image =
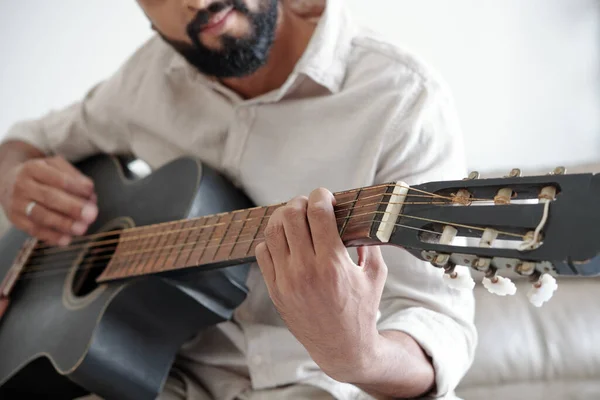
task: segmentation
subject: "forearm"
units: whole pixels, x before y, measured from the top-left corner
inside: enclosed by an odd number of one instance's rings
[[[5,172],[22,163],[34,158],[44,157],[45,155],[41,150],[25,142],[16,140],[11,140],[0,144],[0,176],[4,175]]]
[[[431,391],[435,384],[435,372],[430,360],[413,338],[403,332],[397,331],[383,331],[374,345],[364,365],[357,370],[355,376],[349,377],[346,381],[360,388],[378,399],[400,398],[404,399],[422,396]]]

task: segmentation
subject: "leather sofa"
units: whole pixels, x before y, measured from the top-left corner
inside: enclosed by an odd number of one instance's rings
[[[600,399],[600,278],[563,278],[558,280],[558,289],[552,300],[539,309],[531,305],[526,295],[530,285],[525,279],[509,274],[502,275],[512,278],[517,285],[517,292],[515,296],[500,297],[489,293],[481,284],[481,276],[474,272],[473,276],[477,283],[474,291],[476,299],[476,322],[479,332],[479,344],[473,365],[456,392],[463,400],[508,400],[515,399],[538,400],[581,400]],[[571,169],[567,172],[600,172],[600,165]],[[0,214],[0,234],[7,226],[6,219]],[[502,176],[495,173],[487,176]]]

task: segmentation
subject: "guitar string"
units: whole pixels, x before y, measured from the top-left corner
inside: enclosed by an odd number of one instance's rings
[[[89,241],[84,239],[113,236],[119,233],[127,238],[119,240],[122,242],[139,240],[149,237],[160,236],[199,229],[204,229],[221,226],[229,225],[235,222],[244,223],[255,220],[262,220],[267,219],[271,216],[264,216],[257,218],[248,218],[236,220],[232,220],[218,223],[175,229],[143,235],[131,236],[130,233],[137,230],[141,230],[158,229],[160,225],[168,224],[174,227],[178,224],[171,222],[121,230],[114,230],[94,235],[84,236],[70,245],[62,248],[49,246],[39,246],[32,252],[31,257],[45,256],[49,254],[68,252],[86,247]],[[456,204],[454,201],[452,202],[416,202],[388,203],[382,202],[356,206],[351,208],[343,209],[334,211],[335,213],[348,212],[352,211],[356,209],[369,207],[377,204],[381,205],[388,204],[428,205]],[[196,221],[193,219],[178,221],[180,225],[188,225]],[[95,247],[117,242],[114,240],[95,243]],[[380,198],[388,194],[381,194],[357,200],[362,201],[368,198]],[[200,217],[202,219],[210,220],[218,215],[212,216]],[[355,203],[355,201],[350,201],[341,204],[346,204]],[[417,195],[406,195],[408,197],[421,196]],[[477,201],[490,201],[485,199],[481,199]],[[240,210],[240,212],[245,212],[245,210]],[[83,245],[78,246],[79,242]]]
[[[36,271],[31,271],[28,269],[19,276],[17,280],[23,280],[41,278],[63,273],[70,270],[75,266],[74,262],[62,264],[61,267],[44,269]],[[77,268],[88,270],[107,267],[105,263],[93,263],[81,264],[77,264]],[[402,224],[395,223],[392,225],[413,230],[426,232],[437,235],[442,235],[442,233]],[[138,276],[155,274],[163,271],[150,271],[152,272],[147,272],[137,275]],[[251,242],[262,240],[264,238],[257,238],[246,242]],[[365,221],[358,224],[370,224],[374,221]],[[199,268],[203,266],[201,265],[195,267],[193,266],[187,268]],[[167,265],[164,264],[159,267],[162,268]],[[381,222],[389,224],[392,222]],[[90,257],[95,260],[99,258]],[[186,268],[178,268],[181,270]],[[385,243],[381,244],[385,246]]]
[[[198,250],[197,243],[192,243],[176,244],[157,248],[119,253],[115,256],[114,254],[100,257],[94,255],[90,258],[101,259],[120,258],[145,254],[149,255],[145,260],[142,256],[140,259],[116,261],[119,262],[127,262],[129,267],[133,264],[138,264],[150,258],[155,260],[165,256],[169,259],[169,252],[176,248],[180,251],[175,258],[174,263],[183,254],[187,254],[187,259],[194,251]],[[233,250],[236,245],[255,242],[256,238],[252,240],[237,240],[231,243],[221,243],[217,245],[200,248],[202,252],[200,259],[206,254],[206,249],[216,248],[220,248],[224,245],[231,246]],[[453,224],[442,221],[405,215],[404,217],[431,222],[484,231],[486,229],[483,228],[460,224]],[[32,266],[28,266],[28,271],[42,270],[50,268],[48,264],[36,264]],[[358,214],[354,217],[370,216],[374,214],[384,214],[389,212],[374,211],[370,213]],[[500,234],[504,234],[522,239],[525,236],[507,232],[498,231]],[[397,224],[406,227],[440,235],[441,233],[408,226],[407,225]],[[374,220],[357,223],[362,224],[367,223],[372,224]],[[208,243],[213,240],[219,240],[223,238],[208,239]],[[156,253],[164,250],[169,250],[165,253]],[[187,246],[193,246],[187,250],[183,248]],[[107,250],[112,251],[112,249]]]
[[[421,197],[442,198],[447,199],[452,201],[452,203],[441,203],[444,204],[454,204],[455,197],[450,197],[431,194],[431,196],[422,196],[410,194],[406,197],[412,196],[410,197]],[[446,222],[426,219],[405,215],[403,216],[407,217],[411,217],[432,222],[451,224]],[[342,203],[339,203],[339,205],[354,203],[365,200],[365,198],[359,198],[359,199],[346,202]],[[479,199],[469,198],[468,201],[494,201],[489,199]],[[387,192],[383,194],[379,194],[372,196],[368,197],[382,197],[391,194]],[[347,211],[349,212],[354,210],[350,208],[348,209],[336,210],[336,212],[343,212]],[[477,227],[472,227],[464,225],[463,226],[473,229],[484,230],[484,229]],[[506,232],[509,235],[521,238],[523,236],[514,234]],[[182,245],[181,244],[175,245],[175,247],[180,247],[180,250],[182,250],[181,247],[183,247],[187,244]],[[248,211],[248,214],[250,214],[250,210],[238,210],[241,212]],[[368,205],[362,205],[355,208],[363,208]],[[358,217],[362,215],[361,214],[352,216],[350,218],[354,217]],[[109,232],[108,235],[114,235],[114,232]],[[428,202],[424,204],[436,204],[432,202]],[[435,234],[441,234],[438,232],[430,231]],[[166,234],[175,233],[172,231],[170,232],[166,232]],[[238,243],[231,243],[232,247]],[[389,186],[391,185],[381,185],[380,187]],[[205,228],[208,226],[202,226],[199,228]],[[413,229],[416,227],[407,226]],[[148,227],[143,227],[139,229],[147,228]],[[418,191],[423,192],[425,191],[415,190]],[[259,208],[265,208],[263,207],[256,207]],[[218,239],[217,237],[212,240]],[[260,223],[258,227],[260,229]],[[138,262],[142,260],[136,260]],[[97,259],[98,257],[93,256]],[[428,191],[424,193],[429,193]],[[200,218],[205,218],[204,216]],[[401,225],[400,223],[396,225]],[[377,203],[372,204],[376,205]]]
[[[167,225],[175,225],[178,223],[184,223],[197,222],[203,219],[207,219],[240,213],[247,212],[249,214],[253,211],[268,208],[280,207],[287,203],[280,203],[269,206],[262,206],[205,216],[192,218],[186,220],[165,222],[151,225],[154,227],[161,227]],[[386,187],[389,188],[394,187],[398,187],[419,193],[422,193],[426,195],[407,194],[406,197],[419,197],[436,198],[450,200],[453,204],[457,197],[444,196],[408,186],[393,184],[380,184],[382,185],[373,186],[363,189],[364,193],[374,189]],[[72,245],[81,242],[85,242],[114,234],[114,230],[101,233],[77,237],[71,244]],[[374,198],[389,195],[391,193],[378,193],[378,194],[365,197],[336,204],[336,207],[361,201],[370,198]],[[126,229],[127,233],[148,229],[148,226],[140,226]],[[493,201],[492,199],[470,198],[467,201],[480,202],[486,202]],[[39,244],[35,250],[41,250],[47,248],[54,248],[54,246]],[[357,193],[360,189],[353,189],[355,190],[338,193],[339,196],[347,194]],[[342,212],[347,210],[338,210]]]
[[[250,221],[261,221],[257,226],[247,225],[246,228],[251,228],[260,227],[265,219],[266,220],[271,216],[263,216],[265,217],[249,218],[229,221],[212,224],[188,227],[153,233],[148,232],[144,235],[138,235],[134,236],[128,235],[129,231],[111,231],[110,237],[120,235],[122,239],[113,239],[96,242],[92,246],[88,246],[87,240],[81,244],[72,245],[62,248],[58,247],[42,251],[33,251],[30,259],[34,259],[54,254],[67,253],[84,248],[103,246],[109,244],[131,242],[151,238],[159,237],[184,232],[198,231],[202,235],[202,231],[211,228],[223,227],[234,223],[246,223]],[[441,202],[377,202],[337,211],[334,213],[343,212],[351,212],[357,209],[385,205],[429,205],[450,204]],[[335,221],[341,221],[349,217],[337,217]],[[146,230],[157,229],[152,226],[148,226]],[[219,236],[212,239],[220,239],[223,237]],[[186,221],[181,224],[186,225]],[[105,238],[110,235],[104,235]]]
[[[200,232],[197,240],[190,242],[178,243],[174,243],[167,245],[161,245],[160,247],[149,250],[140,250],[127,252],[118,254],[125,255],[134,255],[143,252],[162,250],[168,250],[182,246],[197,246],[203,244],[207,244],[213,241],[220,241],[228,237],[228,235],[210,237],[208,240],[198,240],[203,233]],[[255,226],[246,226],[253,231],[242,235],[240,231],[240,236],[230,236],[232,239],[237,238],[236,243],[230,243],[224,242],[217,246],[207,246],[203,249],[208,249],[216,247],[220,247],[226,245],[234,245],[246,242],[238,240],[247,237],[252,237],[255,233],[256,229],[260,230],[262,223]],[[156,238],[158,235],[149,234],[144,236],[138,236],[134,238],[109,240],[102,242],[97,242],[104,244],[121,244],[125,242],[134,242],[146,238]],[[87,246],[84,245],[68,252],[55,253],[49,256],[66,255],[72,254],[76,250],[81,250],[86,248],[103,249],[110,251],[114,250],[118,246]],[[336,218],[336,221],[340,221],[355,219],[367,216],[371,216],[375,213],[388,213],[390,212],[370,211],[365,213],[349,215],[350,216]],[[195,227],[185,229],[192,231],[199,231],[208,226]],[[392,202],[384,203],[372,203],[371,206],[378,206],[381,204],[405,204],[401,202],[396,203]],[[171,233],[179,233],[186,230],[177,229],[171,232],[164,232],[164,236]],[[40,266],[46,263],[29,263],[28,266]],[[39,256],[34,258],[29,258],[34,260],[40,258]],[[115,236],[119,233],[114,233]]]
[[[135,237],[128,237],[100,242],[97,242],[91,245],[73,246],[69,249],[58,249],[54,253],[47,252],[46,257],[48,254],[57,255],[72,253],[73,251],[85,248],[97,248],[102,247],[106,249],[113,249],[105,245],[139,241],[148,238],[154,238],[160,236],[165,236],[174,233],[178,233],[186,231],[197,231],[199,237],[202,235],[203,231],[209,227],[213,227],[216,225],[193,227],[164,232],[160,234],[155,234],[139,235]],[[196,246],[203,243],[209,243],[213,240],[219,240],[227,238],[227,235],[212,237],[207,241],[194,241],[190,243],[186,242],[182,243],[172,243],[167,246],[163,246],[159,249],[169,249],[181,246],[191,245]],[[336,221],[341,221],[371,215],[372,211],[367,213],[355,214],[349,216],[336,218]],[[407,202],[380,202],[378,203],[371,203],[370,206],[377,206],[391,204],[398,204],[400,205],[407,204]],[[500,232],[507,235],[521,238],[522,235],[515,234],[508,232]],[[416,217],[403,214],[398,215],[409,218],[420,219]],[[464,225],[464,227],[475,229],[485,230],[482,228]],[[257,226],[252,226],[247,226],[254,231],[254,227],[260,229],[262,222]],[[239,239],[247,235],[251,235],[251,232],[243,236],[240,231],[237,239]],[[31,257],[29,261],[41,258],[37,254],[36,257]],[[428,220],[429,222],[442,223],[447,223],[434,220]],[[353,209],[347,209],[348,212],[355,210]],[[155,249],[145,251],[157,251]],[[367,206],[360,206],[359,208],[363,208]],[[125,253],[127,255],[136,253]],[[33,265],[41,265],[39,264],[30,264]],[[459,226],[457,223],[453,225]],[[229,245],[230,243],[223,243]]]
[[[277,205],[265,207],[260,207],[244,210],[239,210],[228,213],[224,213],[183,220],[179,221],[162,223],[125,229],[126,230],[116,230],[90,235],[79,237],[68,246],[63,248],[58,248],[51,246],[39,245],[32,255],[37,254],[39,250],[43,250],[47,248],[53,251],[60,251],[67,250],[78,243],[87,243],[91,240],[107,236],[111,236],[118,232],[127,234],[129,238],[136,240],[147,236],[148,235],[136,236],[130,236],[131,233],[141,230],[147,230],[151,228],[158,228],[168,225],[172,227],[178,224],[188,224],[205,220],[209,220],[213,218],[219,218],[225,215],[232,215],[232,220],[224,222],[216,223],[207,225],[193,226],[187,228],[163,231],[153,234],[159,236],[164,234],[168,234],[199,228],[207,228],[226,225],[235,222],[245,222],[255,220],[261,220],[269,218],[270,215],[257,218],[248,218],[237,220],[233,220],[233,214],[240,213],[248,211],[248,216],[252,211],[278,207],[286,203],[282,203],[281,205]],[[350,204],[372,198],[381,198],[386,194],[379,194],[359,199],[356,201],[349,201],[335,205],[338,208],[343,205]],[[336,213],[345,212],[353,209],[342,209],[333,211]],[[409,195],[406,197],[428,197],[423,195]],[[369,204],[360,206],[354,208],[361,208],[375,204],[374,202]],[[429,203],[412,203],[415,204],[431,204]],[[444,203],[430,203],[433,204],[446,204]]]

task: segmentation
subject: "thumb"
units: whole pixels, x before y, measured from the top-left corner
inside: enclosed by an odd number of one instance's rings
[[[364,274],[365,272],[372,280],[385,279],[387,275],[387,266],[382,256],[380,246],[362,246],[357,249],[359,260],[359,266],[363,268]]]

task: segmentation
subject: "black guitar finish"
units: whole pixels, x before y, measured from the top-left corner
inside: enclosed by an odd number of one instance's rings
[[[64,264],[70,268],[28,279],[21,279],[12,293],[10,306],[0,323],[0,399],[40,398],[69,399],[90,391],[108,399],[154,399],[160,391],[179,347],[204,327],[229,319],[233,311],[244,299],[247,292],[245,285],[248,265],[162,277],[155,276],[102,285],[83,297],[74,296],[69,280],[76,268],[77,252]],[[94,180],[98,197],[99,217],[87,234],[115,228],[115,221],[139,226],[188,218],[252,207],[250,200],[214,171],[190,158],[178,159],[139,181],[127,179],[116,157],[96,156],[77,164],[79,169]],[[4,276],[27,236],[13,228],[0,241],[0,277]]]
[[[482,231],[467,227],[492,228],[505,232],[524,235],[535,229],[542,219],[544,204],[475,205],[464,207],[448,204],[439,206],[412,204],[406,205],[397,223],[407,229],[395,229],[390,242],[403,246],[416,257],[423,259],[423,250],[449,254],[459,253],[491,258],[497,257],[538,263],[546,261],[552,264],[554,274],[568,276],[597,276],[600,272],[600,174],[575,174],[571,175],[554,175],[431,182],[415,186],[414,188],[442,196],[450,196],[462,189],[467,190],[476,198],[492,200],[500,188],[512,188],[514,200],[537,199],[542,189],[551,185],[557,189],[556,199],[550,203],[548,218],[543,230],[543,244],[538,248],[528,251],[506,248],[460,247],[422,240],[422,230],[432,230],[441,231],[443,224],[432,223],[431,221],[449,221],[456,226],[460,237],[481,237]],[[501,234],[499,239],[515,239]]]

